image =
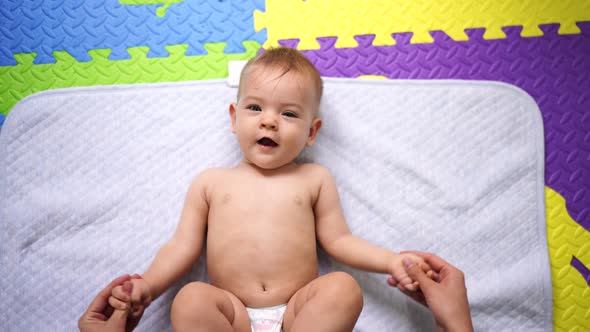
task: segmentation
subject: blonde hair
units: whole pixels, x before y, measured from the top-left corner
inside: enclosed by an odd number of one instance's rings
[[[277,69],[281,71],[279,78],[291,71],[302,75],[305,77],[310,78],[314,86],[317,96],[318,104],[321,99],[323,92],[323,84],[319,73],[315,67],[302,53],[297,50],[285,47],[277,47],[275,48],[270,48],[249,61],[242,70],[240,78],[240,82],[238,92],[238,98],[239,98],[242,86],[243,83],[250,69],[256,66],[260,66],[272,69]]]

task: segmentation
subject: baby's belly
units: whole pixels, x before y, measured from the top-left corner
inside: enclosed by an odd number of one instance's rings
[[[245,231],[232,233],[218,234],[210,229],[207,242],[207,268],[211,284],[231,292],[235,295],[248,307],[267,307],[287,303],[295,292],[317,277],[318,269],[315,232],[308,232],[288,235],[277,232],[273,234],[262,234]]]

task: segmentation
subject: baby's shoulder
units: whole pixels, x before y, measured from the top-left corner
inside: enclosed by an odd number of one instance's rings
[[[192,181],[191,187],[195,187],[206,188],[216,184],[222,179],[226,177],[228,173],[228,169],[220,168],[210,168],[202,171],[195,176]]]
[[[200,176],[209,178],[214,177],[222,176],[226,174],[232,170],[228,168],[214,167],[216,168],[209,168],[202,171],[199,175]]]
[[[228,176],[229,170],[224,168],[210,168],[202,171],[195,176],[192,181],[189,187],[188,191],[188,195],[200,195],[203,197],[208,199],[213,192],[215,192],[215,188],[222,186],[224,179],[227,180]]]
[[[304,164],[300,164],[300,174],[306,178],[321,182],[323,179],[332,177],[330,171],[324,166],[320,164],[314,163],[306,163]]]
[[[232,169],[227,168],[223,168],[217,167],[219,168],[209,168],[202,171],[194,178],[194,181],[200,181],[208,183],[216,182],[227,177],[232,173]]]

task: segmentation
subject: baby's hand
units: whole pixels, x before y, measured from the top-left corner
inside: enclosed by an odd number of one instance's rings
[[[407,253],[403,253],[395,256],[395,257],[391,265],[391,276],[388,280],[388,283],[392,286],[396,287],[401,290],[404,291],[404,290],[415,291],[419,290],[419,286],[418,281],[413,280],[408,274],[403,264],[402,260],[406,258],[410,259],[420,266],[425,273],[433,280],[435,276],[431,267],[419,256]]]
[[[132,318],[136,317],[140,318],[144,311],[151,302],[152,296],[148,284],[138,275],[134,275],[130,281],[126,281],[123,285],[115,287],[112,291],[109,300],[109,304],[114,308],[120,310],[129,310]]]

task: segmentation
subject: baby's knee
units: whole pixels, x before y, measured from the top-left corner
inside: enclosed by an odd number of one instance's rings
[[[171,313],[172,317],[181,318],[187,316],[193,316],[197,313],[204,311],[202,309],[207,307],[206,300],[210,298],[209,284],[198,282],[193,282],[186,285],[178,292],[173,301],[171,309]]]
[[[192,300],[190,299],[198,298],[208,293],[211,286],[205,283],[199,282],[191,282],[182,287],[175,297],[173,302],[184,302]]]
[[[363,299],[361,287],[355,279],[350,274],[343,272],[335,272],[331,274],[331,279],[328,285],[330,295],[334,297],[340,304],[357,307],[362,310],[363,303]]]

